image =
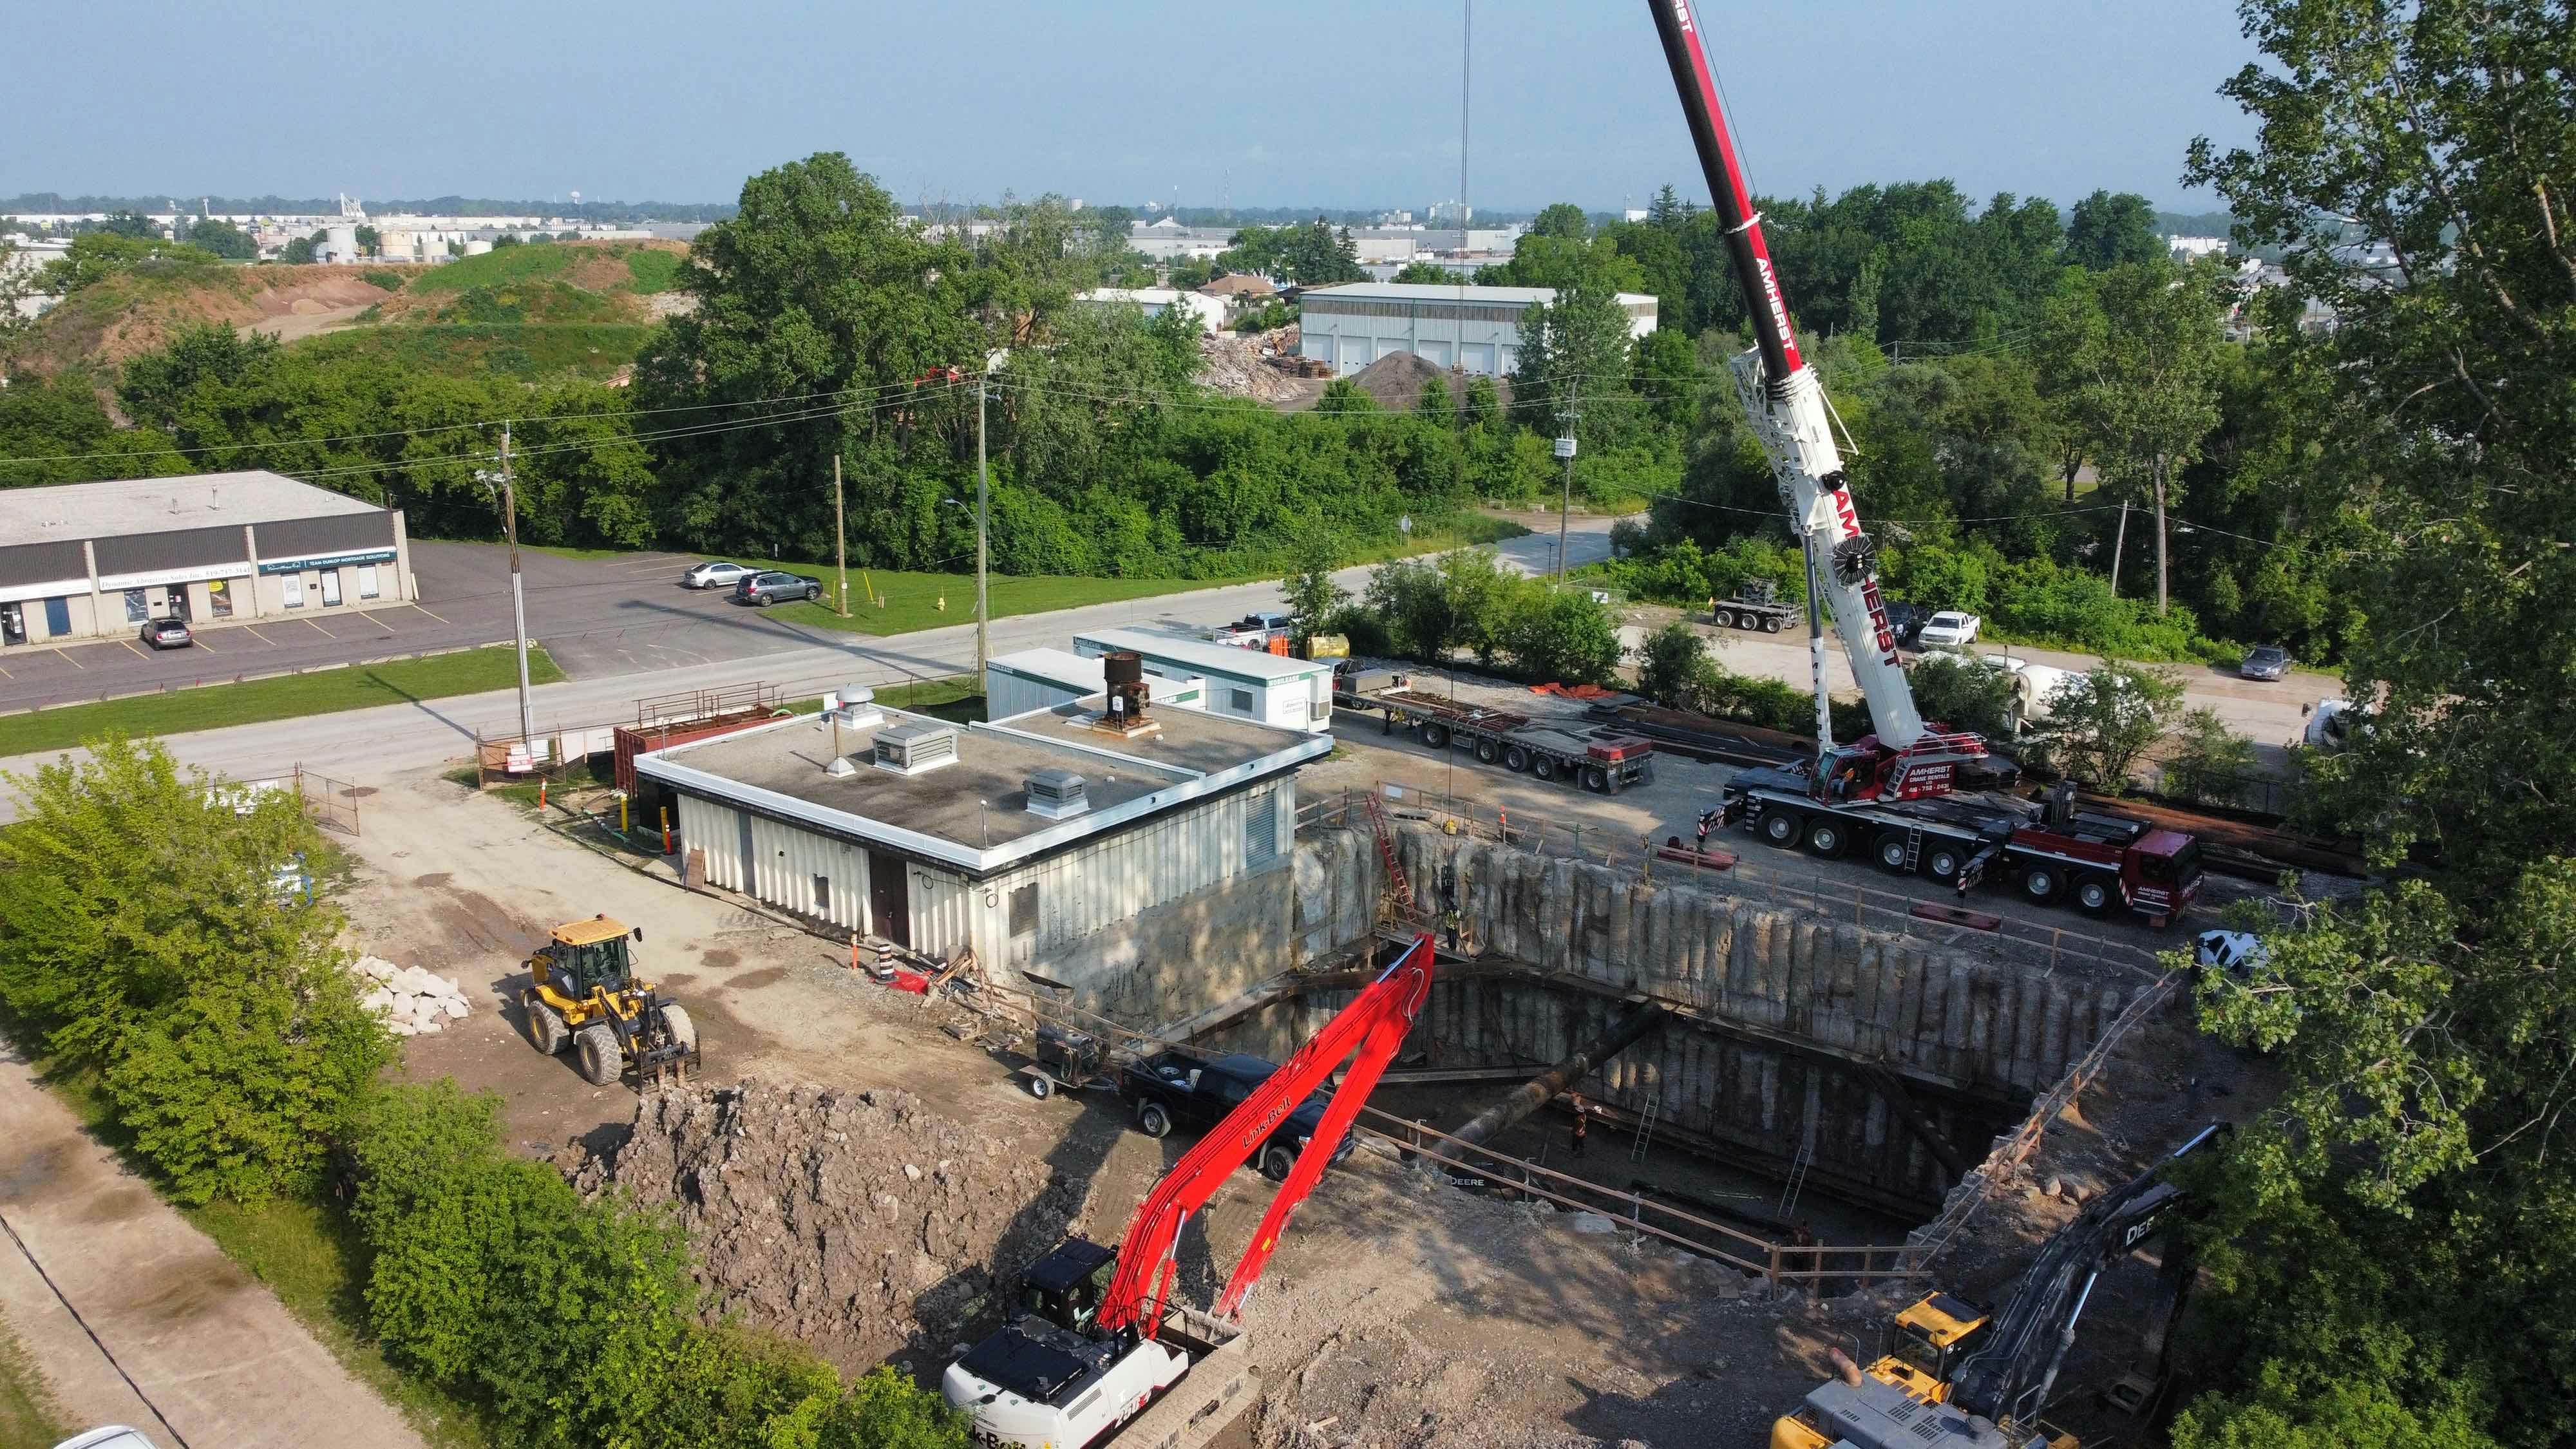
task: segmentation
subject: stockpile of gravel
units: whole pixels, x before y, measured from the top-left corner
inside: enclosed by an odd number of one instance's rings
[[[797,1337],[848,1367],[873,1362],[906,1347],[945,1349],[971,1320],[1005,1303],[1025,1266],[1060,1242],[1080,1213],[1084,1190],[994,1138],[923,1109],[918,1097],[898,1091],[838,1092],[811,1086],[746,1082],[736,1087],[679,1089],[644,1098],[626,1142],[580,1168],[575,1181],[587,1193],[615,1184],[643,1205],[671,1205],[690,1235],[713,1313]]]

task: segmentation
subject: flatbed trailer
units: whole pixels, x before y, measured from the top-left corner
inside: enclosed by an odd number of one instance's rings
[[[1735,824],[1774,846],[1832,858],[1862,853],[1890,874],[1919,874],[1964,893],[1980,885],[1999,882],[2033,905],[2069,904],[2094,915],[2134,913],[2159,930],[2178,921],[2204,882],[2199,843],[2192,837],[2131,816],[2078,810],[2068,788],[2037,807],[2013,797],[1982,793],[1907,799],[1846,799],[1814,788],[1805,769],[1764,768],[1741,769],[1728,783],[1715,825]]]
[[[1458,702],[1411,689],[1400,680],[1385,688],[1365,688],[1366,676],[1346,676],[1335,683],[1335,708],[1382,715],[1382,732],[1392,734],[1398,726],[1417,731],[1424,744],[1435,749],[1470,748],[1481,761],[1546,780],[1562,780],[1610,795],[1653,779],[1653,742],[1629,731],[1571,721],[1543,721],[1509,711]]]

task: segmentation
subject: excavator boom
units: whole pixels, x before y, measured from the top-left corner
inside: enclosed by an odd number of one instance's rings
[[[1397,1051],[1428,996],[1434,960],[1433,938],[1425,932],[1372,983],[1180,1159],[1140,1204],[1119,1247],[1116,1270],[1100,1310],[1099,1324],[1109,1330],[1132,1327],[1148,1339],[1155,1334],[1175,1269],[1172,1253],[1184,1223],[1346,1059],[1357,1057],[1279,1190],[1216,1307],[1220,1317],[1234,1317],[1262,1273],[1290,1216],[1320,1179],[1361,1106]]]

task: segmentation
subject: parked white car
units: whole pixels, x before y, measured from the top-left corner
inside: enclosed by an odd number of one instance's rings
[[[696,565],[684,573],[681,581],[684,587],[695,589],[730,589],[743,578],[758,572],[755,568],[737,563],[711,560]]]
[[[156,1449],[151,1440],[137,1430],[121,1425],[109,1425],[87,1431],[57,1445],[54,1449]]]
[[[1963,648],[1973,643],[1978,637],[1982,622],[1980,616],[1957,611],[1944,611],[1934,613],[1920,631],[1916,641],[1920,648]]]
[[[2258,937],[2251,933],[2221,929],[2202,932],[2195,940],[2195,962],[2201,969],[2224,972],[2243,982],[2269,963],[2269,953]]]

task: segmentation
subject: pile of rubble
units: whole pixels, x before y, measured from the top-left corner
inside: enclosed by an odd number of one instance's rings
[[[1322,390],[1322,379],[1300,377],[1294,368],[1300,330],[1295,325],[1255,334],[1204,334],[1200,340],[1202,364],[1199,380],[1222,393],[1273,403],[1310,400]]]
[[[620,1146],[577,1167],[574,1181],[587,1194],[615,1185],[644,1205],[671,1205],[698,1253],[709,1313],[797,1337],[846,1367],[865,1366],[900,1350],[941,1353],[1015,1294],[1019,1271],[1061,1241],[1081,1215],[1086,1189],[1001,1141],[925,1110],[916,1096],[896,1091],[848,1092],[747,1081],[735,1087],[674,1089],[640,1100],[632,1132]]]
[[[389,1030],[397,1037],[441,1032],[447,1022],[467,1017],[471,1007],[456,978],[439,976],[416,967],[402,967],[375,955],[361,955],[352,970],[366,983],[360,1005],[383,1018]]]

